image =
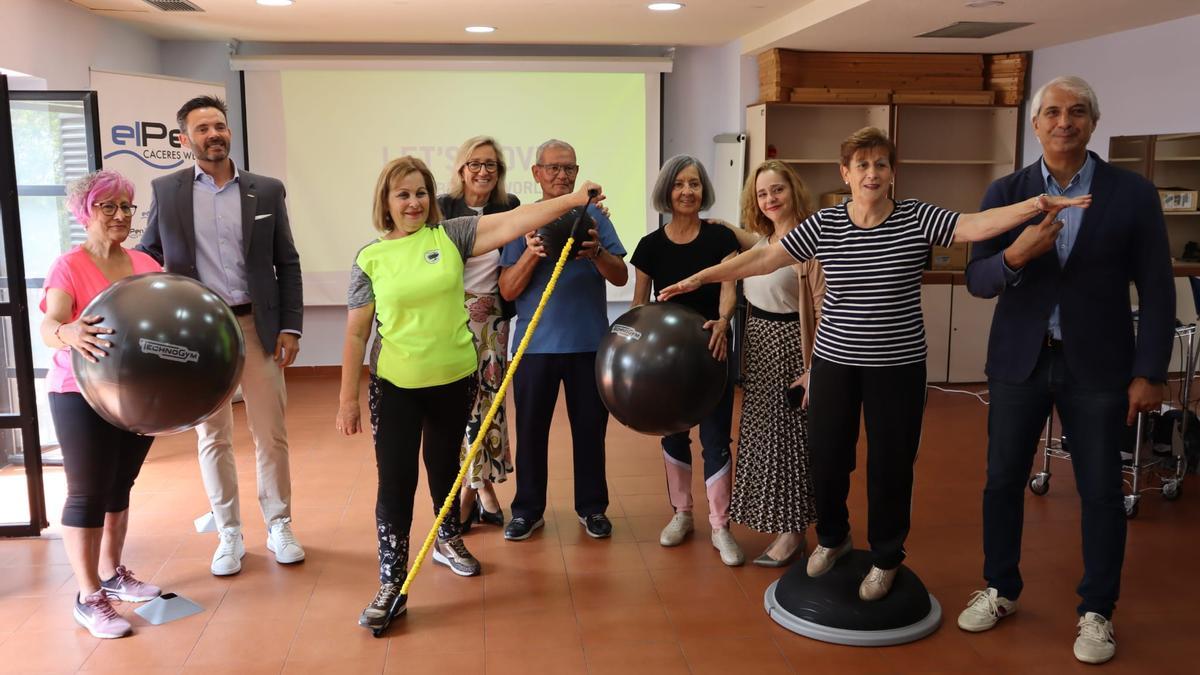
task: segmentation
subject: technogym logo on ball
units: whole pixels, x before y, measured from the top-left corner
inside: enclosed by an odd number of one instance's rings
[[[629,326],[621,324],[614,324],[611,329],[611,332],[619,335],[627,339],[634,340],[640,340],[642,333]]]
[[[141,338],[139,342],[139,348],[143,353],[155,355],[162,359],[180,363],[193,362],[199,362],[199,353],[182,346]]]

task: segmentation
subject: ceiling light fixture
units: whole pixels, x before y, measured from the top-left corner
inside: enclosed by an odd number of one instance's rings
[[[673,2],[656,2],[648,4],[648,10],[665,12],[668,11],[676,11],[681,9],[684,7],[684,3]]]
[[[970,0],[964,4],[968,8],[979,9],[995,7],[1001,6],[1005,4],[1005,0]]]
[[[256,0],[257,4],[264,6],[278,7],[291,6],[294,2],[294,0]]]
[[[492,26],[467,26],[465,29],[466,32],[473,33],[490,33],[495,32],[496,28]]]

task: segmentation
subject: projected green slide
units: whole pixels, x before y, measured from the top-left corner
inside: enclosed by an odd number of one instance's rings
[[[527,204],[541,197],[531,172],[537,146],[551,137],[565,140],[576,148],[581,177],[603,184],[611,217],[626,248],[631,250],[646,230],[646,127],[645,74],[637,73],[319,71],[283,71],[282,80],[289,214],[305,273],[347,271],[358,249],[376,235],[370,224],[373,188],[381,167],[392,158],[409,154],[425,160],[436,177],[439,193],[447,190],[457,148],[468,136],[493,135],[503,147],[508,165],[508,190]]]

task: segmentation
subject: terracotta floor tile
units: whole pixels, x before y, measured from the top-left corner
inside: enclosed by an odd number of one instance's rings
[[[529,675],[533,673],[554,673],[558,675],[585,675],[589,673],[582,648],[549,648],[538,650],[501,650],[486,652],[485,657],[485,672],[489,675]]]
[[[484,671],[484,650],[478,646],[463,645],[462,649],[450,652],[428,651],[399,653],[395,650],[390,650],[384,672],[390,675],[445,675],[450,672],[459,675],[482,675]]]
[[[573,573],[568,575],[573,603],[577,608],[634,604],[657,601],[657,592],[650,574],[646,569],[623,571],[602,571],[587,573]]]
[[[675,642],[620,642],[610,644],[588,647],[585,651],[589,675],[625,675],[644,674],[648,675],[671,674],[688,674],[690,671],[679,644]]]
[[[271,614],[262,614],[257,621],[236,621],[208,624],[184,665],[217,668],[245,667],[266,668],[285,660],[295,634],[295,622],[289,620],[281,622],[261,620]]]
[[[510,650],[520,647],[534,651],[546,648],[582,647],[579,628],[573,608],[550,610],[532,610],[494,615],[485,613],[485,650],[489,652]]]
[[[134,624],[135,632],[131,637],[113,640],[102,640],[84,664],[83,669],[89,671],[96,669],[178,668],[184,665],[204,630],[204,624],[195,622],[180,621],[154,626],[139,620]]]
[[[595,646],[615,642],[642,641],[671,641],[675,639],[673,628],[662,606],[655,601],[632,605],[601,605],[577,608],[577,616],[585,647]]]
[[[93,637],[81,628],[77,627],[73,629],[51,630],[24,630],[13,634],[0,645],[0,672],[25,673],[41,671],[73,671],[81,667],[101,641]]]
[[[310,665],[336,665],[343,661],[367,664],[366,668],[372,672],[381,672],[387,656],[388,645],[386,640],[374,638],[371,633],[357,624],[355,616],[339,617],[310,617],[301,622],[287,655],[287,662]]]
[[[770,637],[761,636],[743,638],[717,637],[680,641],[690,671],[695,675],[724,675],[735,672],[751,672],[764,675],[793,673],[779,648]]]

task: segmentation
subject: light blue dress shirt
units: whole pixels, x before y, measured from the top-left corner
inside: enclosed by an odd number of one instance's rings
[[[193,210],[197,269],[200,280],[231,306],[243,305],[251,302],[245,263],[240,185],[240,173],[234,164],[234,178],[218,188],[213,178],[196,164],[193,188]]]
[[[1083,165],[1066,186],[1060,186],[1048,169],[1043,159],[1040,164],[1045,183],[1047,195],[1077,197],[1091,193],[1091,184],[1095,168],[1095,163],[1090,153]],[[1061,267],[1065,267],[1077,238],[1082,224],[1085,210],[1081,207],[1069,207],[1062,210],[1057,218],[1064,223],[1056,238],[1055,250]],[[1056,304],[1049,319],[1048,330],[1053,339],[1062,340],[1060,313],[1060,307]]]

